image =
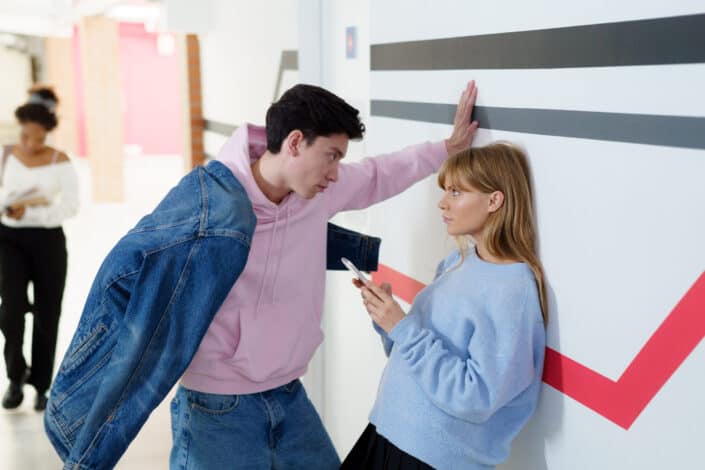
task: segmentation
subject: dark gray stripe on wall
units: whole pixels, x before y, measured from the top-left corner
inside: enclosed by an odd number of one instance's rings
[[[281,91],[280,89],[283,76],[283,73],[288,70],[298,70],[298,52],[295,50],[283,50],[280,57],[280,61],[278,69],[277,80],[275,86],[273,101],[276,101]],[[238,126],[211,120],[204,119],[204,129],[228,137],[236,130]]]
[[[297,50],[283,50],[281,54],[273,98],[272,102],[276,102],[281,92],[281,85],[284,72],[288,70],[298,70],[298,54]]]
[[[481,128],[545,135],[678,147],[701,149],[705,149],[705,117],[695,117],[612,113],[562,110],[487,107],[475,106],[473,118],[479,120]],[[371,100],[371,115],[434,123],[453,124],[456,105],[446,104]]]
[[[393,70],[505,69],[520,69],[586,67],[700,63],[705,62],[705,14],[540,30],[371,45],[371,67],[372,71]]]
[[[237,126],[232,125],[216,121],[204,119],[204,130],[214,132],[221,135],[229,137],[237,128]]]

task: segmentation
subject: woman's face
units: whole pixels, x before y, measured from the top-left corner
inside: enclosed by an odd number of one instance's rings
[[[45,128],[38,123],[30,122],[21,123],[20,145],[24,153],[28,155],[36,155],[44,151],[47,132]]]
[[[484,193],[473,188],[464,189],[451,185],[447,185],[443,196],[438,205],[442,212],[443,221],[447,224],[447,231],[449,235],[454,236],[469,235],[478,240],[480,239],[487,221],[491,213],[496,211],[503,202],[503,194],[498,191],[491,193]]]

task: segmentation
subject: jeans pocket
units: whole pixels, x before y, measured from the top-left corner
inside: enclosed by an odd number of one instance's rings
[[[195,410],[208,414],[215,415],[221,415],[229,413],[236,409],[240,400],[240,395],[228,395],[214,394],[189,390],[187,395],[190,407]]]

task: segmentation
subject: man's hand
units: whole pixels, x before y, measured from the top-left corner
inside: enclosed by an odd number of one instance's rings
[[[470,147],[474,136],[477,130],[479,125],[478,121],[470,121],[477,95],[474,79],[468,83],[467,87],[462,94],[457,107],[454,122],[454,126],[452,134],[445,142],[447,151],[449,156],[454,155]]]
[[[12,205],[14,206],[10,206],[7,210],[6,213],[9,217],[13,219],[18,220],[22,219],[25,213],[25,206],[23,205]]]

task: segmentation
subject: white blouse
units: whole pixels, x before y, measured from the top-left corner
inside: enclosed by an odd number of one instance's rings
[[[23,217],[18,220],[10,218],[4,212],[0,220],[3,224],[9,227],[31,227],[52,228],[59,227],[65,219],[73,216],[77,213],[79,205],[79,198],[78,179],[74,166],[70,161],[56,162],[46,165],[35,167],[26,167],[15,155],[11,154],[7,157],[4,169],[0,168],[0,200],[4,200],[10,194],[36,188],[49,200],[51,204],[40,206],[27,206]]]

